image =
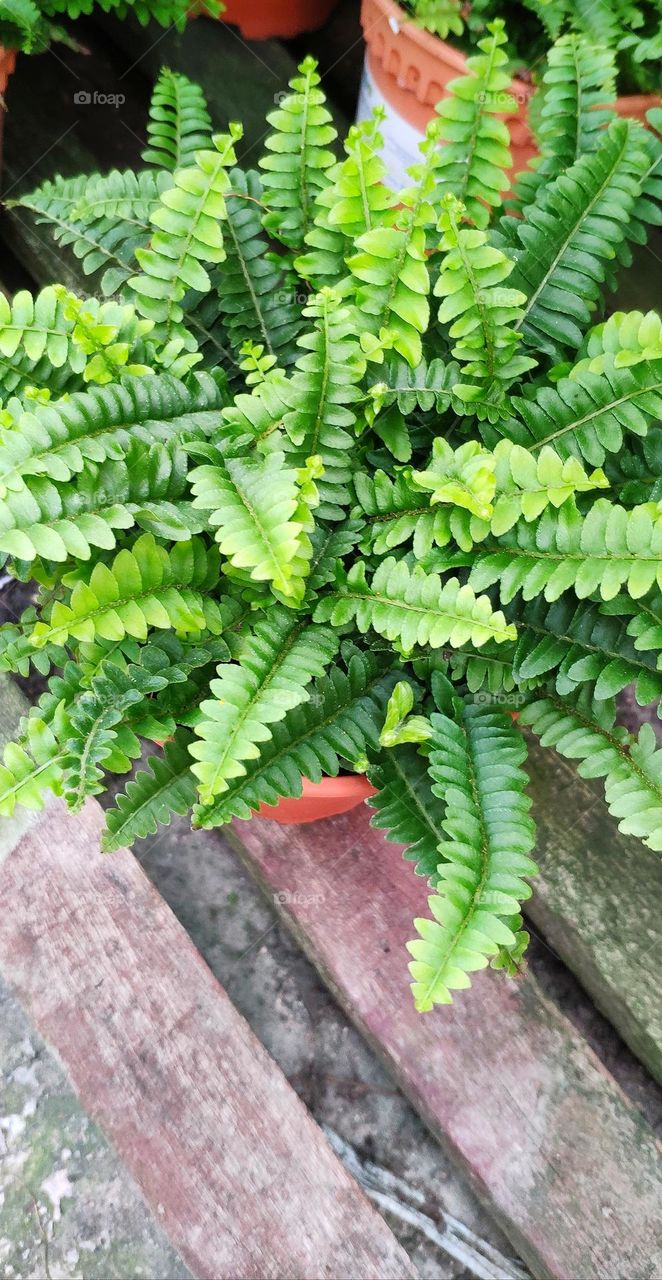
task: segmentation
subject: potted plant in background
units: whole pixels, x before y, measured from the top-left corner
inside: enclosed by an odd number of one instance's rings
[[[615,98],[618,113],[644,121],[647,110],[660,103],[660,67],[662,60],[662,18],[657,0],[642,0],[625,8],[612,0],[595,5],[574,5],[570,1],[524,0],[506,5],[496,0],[402,0],[362,0],[361,21],[367,47],[357,119],[368,118],[377,105],[385,110],[385,152],[390,175],[400,180],[407,165],[414,160],[418,143],[439,102],[447,95],[452,80],[466,71],[466,55],[473,42],[485,36],[489,22],[505,17],[510,35],[500,60],[510,73],[510,102],[502,89],[502,115],[510,130],[515,173],[535,154],[535,144],[528,120],[529,101],[544,65],[548,44],[566,34],[568,49],[565,60],[572,76],[572,50],[579,47],[617,60],[617,86],[607,86],[606,102]]]
[[[306,59],[271,124],[259,171],[237,168],[233,149],[241,128],[213,136],[200,90],[167,72],[159,83],[145,171],[53,181],[18,202],[75,249],[108,300],[78,299],[58,286],[2,305],[0,335],[5,403],[0,447],[0,548],[12,573],[40,584],[35,606],[0,631],[1,667],[24,673],[34,664],[49,682],[0,767],[0,810],[40,805],[50,788],[75,810],[139,758],[142,740],[169,741],[108,809],[104,847],[115,850],[191,809],[195,826],[210,828],[302,795],[302,781],[368,776],[377,825],[402,844],[431,887],[429,920],[418,921],[411,968],[418,1008],[444,1002],[487,962],[514,971],[527,944],[519,910],[535,870],[522,723],[604,785],[607,802],[621,829],[662,848],[662,760],[649,725],[635,738],[615,721],[614,697],[630,681],[643,705],[660,699],[662,520],[655,457],[662,400],[662,323],[653,312],[600,317],[602,293],[655,212],[662,141],[637,123],[593,113],[590,92],[570,98],[561,84],[557,128],[541,132],[542,167],[521,190],[519,212],[489,225],[510,159],[481,113],[495,65],[488,53],[488,73],[477,94],[473,76],[456,91],[463,110],[473,101],[474,126],[441,149],[433,122],[404,191],[386,187],[377,119],[350,130],[340,156],[314,62]]]

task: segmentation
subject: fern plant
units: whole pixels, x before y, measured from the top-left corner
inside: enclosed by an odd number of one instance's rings
[[[63,19],[76,19],[82,14],[89,14],[94,9],[94,0],[0,0],[0,44],[6,48],[17,49],[25,53],[42,53],[55,40],[77,48],[76,42],[60,24]],[[174,27],[180,31],[185,27],[190,7],[186,0],[99,0],[100,6],[106,12],[114,11],[121,19],[132,13],[143,27],[153,20],[165,28]],[[201,0],[201,11],[217,18],[224,9],[223,0]]]
[[[580,0],[517,0],[506,5],[498,0],[473,0],[468,5],[462,0],[399,0],[403,10],[418,26],[443,40],[458,40],[461,44],[484,35],[489,22],[502,17],[509,23],[511,35],[507,51],[514,68],[534,68],[545,56],[548,44],[567,37],[550,67],[566,61],[570,73],[568,81],[558,76],[550,78],[558,92],[572,94],[577,60],[583,57],[587,66],[593,64],[593,77],[600,76],[600,63],[605,53],[618,57],[620,92],[660,92],[660,65],[662,61],[662,17],[657,0]],[[583,83],[586,89],[599,86],[589,73]],[[575,36],[586,41],[585,52],[579,52]],[[602,96],[600,103],[610,100]]]
[[[516,186],[517,213],[501,208],[508,149],[500,124],[484,113],[483,84],[500,65],[505,33],[496,22],[474,64],[427,135],[406,191],[392,192],[383,184],[378,115],[337,142],[313,61],[307,59],[272,122],[260,171],[237,168],[232,147],[240,129],[214,135],[199,89],[164,71],[154,94],[144,172],[52,181],[19,202],[75,250],[106,300],[79,298],[57,286],[0,306],[0,551],[8,572],[37,584],[36,603],[0,631],[0,669],[27,674],[33,666],[48,683],[0,766],[0,812],[40,805],[49,789],[76,808],[139,758],[142,740],[165,743],[108,809],[104,848],[115,850],[191,809],[195,827],[214,827],[302,793],[302,782],[349,770],[365,771],[375,787],[372,822],[400,845],[430,886],[430,915],[417,921],[410,968],[418,1008],[446,1002],[486,964],[515,974],[527,943],[521,912],[536,871],[522,723],[602,785],[619,828],[662,850],[662,756],[648,727],[636,738],[617,724],[614,699],[630,683],[640,704],[658,704],[662,687],[662,513],[658,422],[662,408],[662,322],[653,312],[604,315],[608,290],[628,260],[628,243],[659,218],[659,136],[603,108],[596,123],[583,112],[596,90],[595,67],[584,48],[559,115],[542,123],[543,161]],[[568,45],[561,39],[549,65],[564,67]]]

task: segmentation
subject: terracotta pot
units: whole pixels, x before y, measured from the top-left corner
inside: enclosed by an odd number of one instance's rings
[[[646,124],[646,114],[649,110],[662,104],[662,99],[660,95],[652,94],[645,95],[618,96],[615,106],[616,111],[620,117],[637,119],[641,124]]]
[[[315,30],[326,22],[338,0],[225,0],[225,9],[220,20],[238,26],[242,35],[249,40],[262,40],[272,38],[291,38],[302,33]]]
[[[466,72],[466,58],[462,52],[414,24],[394,0],[362,0],[361,21],[367,48],[357,118],[365,119],[376,105],[382,105],[387,115],[382,128],[385,143],[384,156],[392,184],[398,187],[406,184],[406,167],[421,157],[417,147],[428,123],[434,117],[436,104],[447,95],[447,83]],[[534,86],[515,78],[510,91],[517,103],[517,113],[504,113],[502,117],[509,128],[513,158],[512,175],[522,170],[536,153],[535,142],[527,121],[528,104]],[[662,101],[658,95],[636,95],[617,99],[616,109],[620,116],[637,118],[644,124],[646,111]]]
[[[360,804],[371,795],[375,794],[375,790],[364,775],[354,774],[324,778],[318,783],[312,783],[306,779],[302,780],[302,796],[298,798],[284,798],[275,806],[262,805],[257,812],[257,816],[273,820],[281,824],[302,824],[312,822],[351,810]]]
[[[17,50],[9,49],[0,46],[0,172],[2,168],[2,163],[4,132],[4,120],[6,111],[4,98],[8,83],[9,77],[15,69]]]

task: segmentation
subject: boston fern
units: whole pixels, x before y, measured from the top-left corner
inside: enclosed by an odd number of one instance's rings
[[[616,722],[614,697],[632,683],[640,704],[658,703],[662,689],[662,511],[661,500],[662,324],[654,312],[602,315],[606,294],[659,213],[661,141],[657,133],[595,108],[596,68],[588,46],[564,78],[551,77],[540,127],[541,157],[501,207],[510,163],[500,80],[501,24],[495,24],[468,74],[429,129],[406,190],[384,186],[378,118],[353,128],[340,148],[313,60],[307,58],[277,110],[257,169],[237,166],[240,126],[214,135],[200,89],[166,70],[155,91],[144,171],[53,181],[18,202],[74,251],[103,300],[78,298],[59,285],[0,304],[0,549],[15,576],[39,583],[36,604],[0,631],[0,667],[26,675],[33,665],[49,682],[0,768],[0,810],[39,806],[50,788],[75,809],[139,759],[143,740],[164,744],[108,810],[104,848],[115,850],[191,809],[195,827],[214,827],[301,793],[302,780],[364,770],[376,788],[373,823],[401,844],[431,888],[429,917],[417,921],[410,968],[419,1009],[446,1002],[485,964],[515,972],[527,942],[520,910],[535,871],[523,725],[602,784],[620,829],[662,850],[662,758],[649,725],[635,737]]]

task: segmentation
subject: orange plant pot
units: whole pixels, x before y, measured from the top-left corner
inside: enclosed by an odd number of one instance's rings
[[[225,9],[220,19],[238,27],[241,33],[247,40],[263,40],[271,38],[291,38],[303,33],[315,30],[324,24],[337,4],[337,0],[225,0]]]
[[[2,167],[2,162],[4,135],[5,102],[4,98],[10,76],[13,72],[15,68],[17,54],[15,49],[7,49],[0,45],[0,172]]]
[[[367,48],[357,118],[367,119],[375,105],[381,105],[387,113],[382,130],[388,175],[395,186],[406,185],[406,167],[420,158],[418,144],[430,120],[434,118],[436,104],[448,94],[448,82],[466,73],[466,57],[461,51],[413,23],[395,0],[362,0],[361,21]],[[518,105],[515,113],[504,112],[502,117],[509,128],[513,160],[512,175],[520,171],[537,152],[534,138],[528,124],[528,103],[534,90],[531,84],[515,77],[509,90]],[[662,101],[658,95],[636,95],[617,98],[616,109],[619,115],[645,121],[645,112]]]
[[[619,96],[616,101],[615,108],[619,116],[638,120],[641,124],[646,124],[646,114],[651,108],[658,107],[662,104],[662,98],[656,94],[641,95]]]
[[[283,825],[308,823],[346,812],[356,807],[376,792],[364,775],[352,774],[324,778],[317,784],[302,778],[302,794],[300,798],[282,798],[276,806],[261,805],[256,816],[273,820]]]

